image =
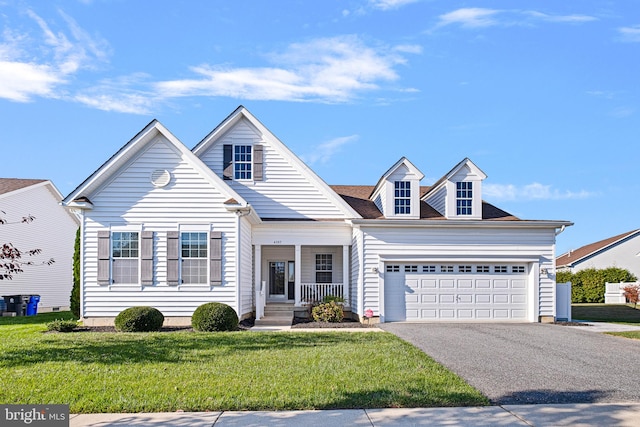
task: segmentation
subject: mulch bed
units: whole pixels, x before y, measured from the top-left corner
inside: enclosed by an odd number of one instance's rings
[[[564,326],[592,326],[592,325],[581,322],[577,322],[561,321],[556,321],[552,323],[554,324]]]
[[[341,322],[317,322],[307,319],[295,318],[291,327],[292,329],[313,328],[366,328],[375,327],[375,325],[370,325],[361,323],[355,320],[349,319],[345,319]]]

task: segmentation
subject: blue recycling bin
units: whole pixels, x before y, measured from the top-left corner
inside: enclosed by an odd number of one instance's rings
[[[31,295],[27,304],[26,311],[26,315],[29,316],[33,316],[37,314],[37,312],[38,304],[40,300],[40,296],[38,295]]]

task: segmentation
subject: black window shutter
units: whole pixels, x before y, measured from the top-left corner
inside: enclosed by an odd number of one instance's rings
[[[168,285],[179,285],[179,231],[167,231],[167,281]]]
[[[142,231],[141,248],[141,280],[143,285],[149,285],[153,284],[153,231]]]
[[[222,285],[222,236],[221,232],[210,232],[210,279],[211,285]]]
[[[253,146],[253,177],[254,181],[263,181],[263,146],[257,144]]]
[[[110,284],[110,258],[111,254],[110,241],[110,230],[98,230],[98,271],[97,280],[99,285],[106,285]]]
[[[233,146],[226,143],[223,147],[223,179],[228,180],[233,180],[233,173],[232,154]]]

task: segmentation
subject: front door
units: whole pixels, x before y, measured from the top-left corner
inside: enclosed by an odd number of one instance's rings
[[[295,270],[293,261],[286,262],[284,261],[273,261],[269,263],[269,299],[274,300],[294,300],[294,272]]]

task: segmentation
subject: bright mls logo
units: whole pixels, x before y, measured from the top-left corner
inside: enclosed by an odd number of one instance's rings
[[[69,427],[69,405],[0,405],[0,420],[3,421],[0,425],[5,426],[26,426]]]

